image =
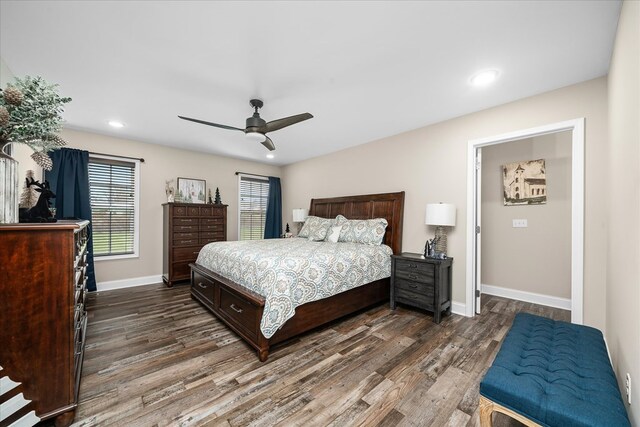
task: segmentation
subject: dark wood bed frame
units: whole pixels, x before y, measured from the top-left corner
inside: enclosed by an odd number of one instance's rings
[[[389,278],[376,281],[327,298],[302,305],[296,308],[296,314],[290,319],[269,339],[265,338],[261,332],[260,327],[265,301],[264,297],[208,269],[196,264],[191,264],[191,296],[200,302],[253,347],[257,350],[260,361],[266,361],[271,346],[334,320],[389,299]],[[312,199],[309,214],[326,218],[335,218],[339,213],[350,219],[387,218],[388,225],[384,238],[384,243],[392,248],[395,255],[401,252],[404,199],[404,192],[317,199]]]

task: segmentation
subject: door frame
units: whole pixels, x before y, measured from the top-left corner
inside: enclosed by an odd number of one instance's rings
[[[467,190],[467,245],[466,268],[466,300],[465,313],[467,317],[473,317],[475,313],[475,289],[481,285],[477,283],[476,273],[476,249],[477,237],[475,227],[475,220],[479,207],[475,204],[478,191],[478,181],[476,175],[476,154],[478,149],[484,147],[542,135],[566,131],[572,131],[572,176],[571,215],[572,219],[571,232],[571,323],[583,324],[584,253],[584,125],[585,121],[584,117],[561,122],[468,141]]]

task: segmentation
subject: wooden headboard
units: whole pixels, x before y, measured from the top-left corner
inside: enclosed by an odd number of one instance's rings
[[[311,200],[309,215],[327,218],[334,218],[340,214],[349,219],[364,219],[383,218],[387,219],[388,223],[383,243],[391,247],[395,255],[400,253],[402,246],[402,236],[404,199],[405,193],[403,192],[337,197]]]

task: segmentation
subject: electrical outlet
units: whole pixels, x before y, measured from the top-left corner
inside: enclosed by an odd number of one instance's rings
[[[625,384],[625,388],[627,399],[628,404],[630,405],[631,403],[631,378],[629,373],[627,373],[626,376]]]
[[[514,219],[512,220],[513,228],[525,228],[528,226],[527,223],[527,219]]]

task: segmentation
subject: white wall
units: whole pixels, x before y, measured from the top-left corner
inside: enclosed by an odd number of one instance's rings
[[[625,1],[622,7],[608,81],[609,85],[609,134],[608,149],[609,153],[607,197],[603,200],[608,206],[608,238],[606,310],[606,335],[618,381],[624,397],[624,379],[627,372],[632,376],[632,404],[626,407],[634,426],[640,426],[640,1]]]
[[[482,251],[481,266],[482,284],[520,291],[567,299],[571,299],[571,162],[572,132],[565,131],[486,147],[482,149]],[[547,200],[545,204],[531,205],[505,206],[503,199],[503,165],[510,162],[544,159],[547,185]],[[527,219],[528,228],[513,228],[512,219]]]
[[[206,180],[207,189],[212,188],[215,195],[215,188],[219,187],[223,204],[228,204],[228,218],[227,239],[237,240],[238,191],[236,171],[273,176],[280,176],[280,167],[167,147],[75,130],[65,129],[60,135],[69,143],[67,147],[114,155],[140,157],[145,159],[140,168],[140,249],[139,258],[105,261],[96,261],[96,278],[99,283],[149,276],[160,276],[162,272],[162,204],[166,202],[165,187],[165,180],[183,177],[202,179]]]
[[[586,117],[585,184],[585,256],[584,319],[585,323],[605,330],[604,309],[606,268],[603,259],[602,242],[606,241],[606,196],[607,78],[599,78],[397,135],[284,167],[283,172],[283,199],[284,221],[291,221],[291,208],[308,207],[310,198],[397,191],[406,191],[403,238],[403,251],[422,253],[426,239],[433,235],[434,230],[424,225],[424,211],[426,203],[442,201],[455,204],[457,208],[457,224],[448,235],[448,250],[453,259],[453,301],[465,304],[466,227],[467,143],[471,140],[578,118]]]

